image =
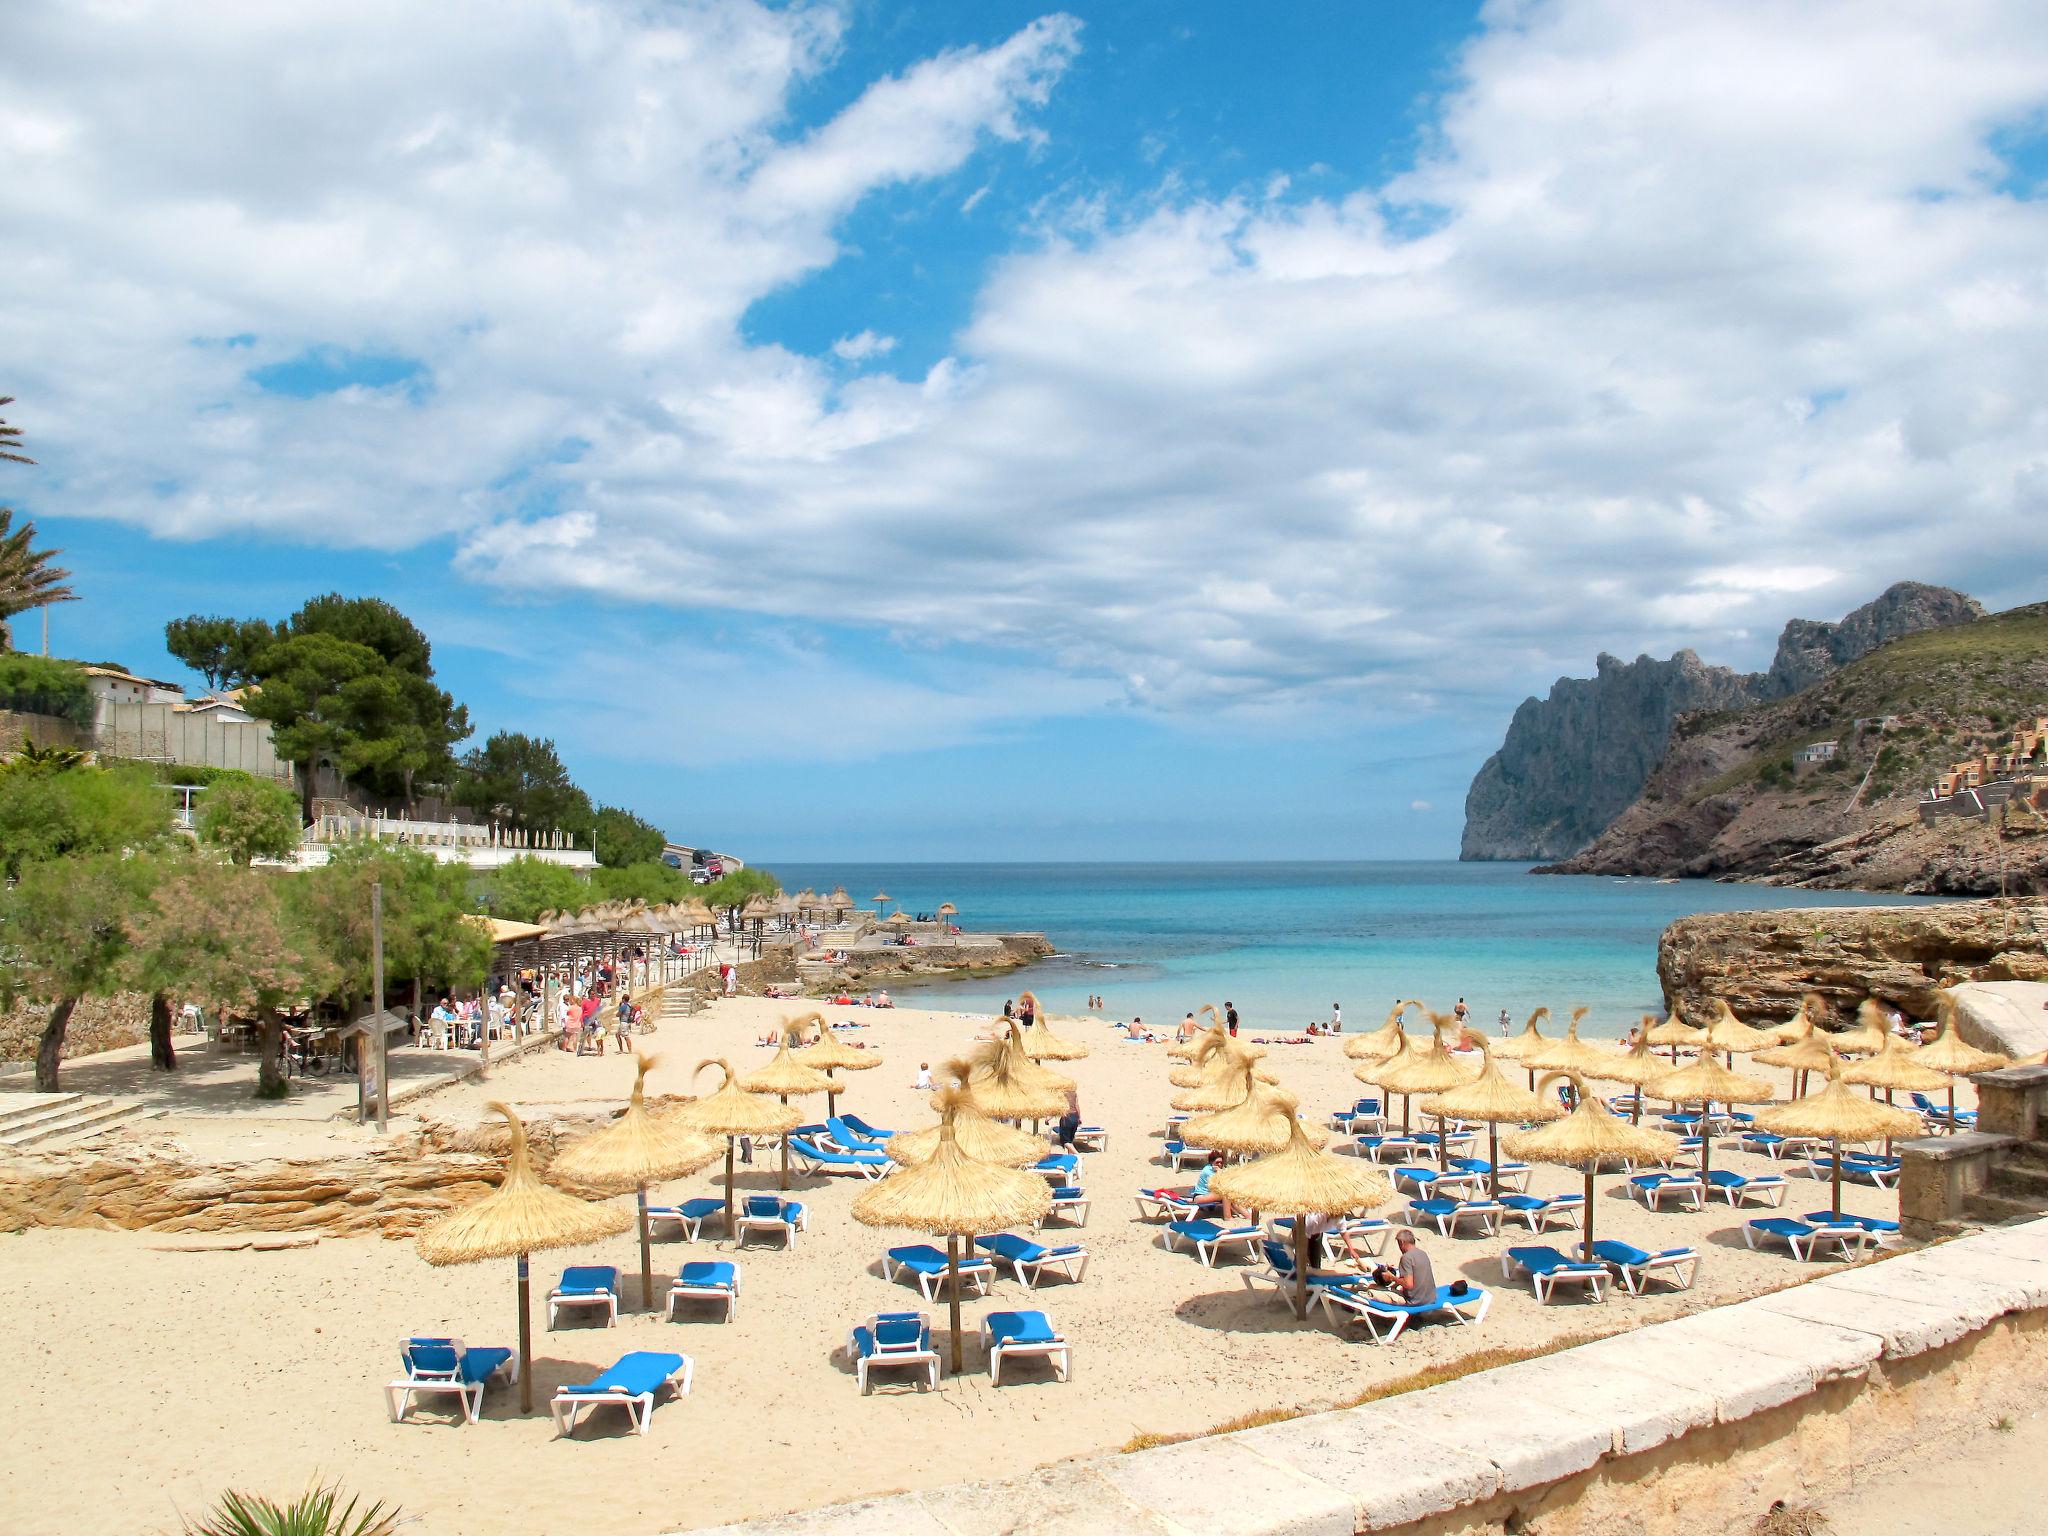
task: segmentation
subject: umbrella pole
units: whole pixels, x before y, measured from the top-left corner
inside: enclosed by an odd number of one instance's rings
[[[1496,1201],[1499,1199],[1499,1182],[1497,1136],[1498,1122],[1488,1120],[1488,1131],[1489,1199]]]
[[[1307,1320],[1307,1218],[1305,1213],[1298,1213],[1294,1223],[1294,1236],[1296,1280],[1295,1314],[1298,1320]]]
[[[735,1151],[736,1139],[729,1135],[726,1162],[726,1193],[724,1213],[724,1223],[727,1236],[731,1236],[733,1229],[734,1184],[735,1180]]]
[[[785,1131],[780,1138],[781,1145],[779,1179],[779,1190],[786,1193],[789,1188],[789,1165],[790,1161],[789,1132]],[[778,1095],[778,1102],[786,1106],[788,1102],[787,1095]]]
[[[1953,1135],[1956,1131],[1956,1112],[1954,1078],[1950,1077],[1947,1095],[1948,1119],[1946,1130],[1947,1134]]]
[[[1594,1202],[1594,1167],[1588,1167],[1584,1175],[1584,1225],[1582,1258],[1589,1263],[1593,1260]]]
[[[952,1371],[957,1378],[962,1371],[961,1311],[958,1272],[958,1235],[948,1234],[948,1267],[949,1310],[952,1335]]]
[[[529,1256],[522,1252],[517,1261],[518,1333],[520,1361],[521,1411],[525,1414],[532,1413],[530,1303]]]
[[[644,1182],[637,1186],[637,1203],[639,1242],[642,1265],[642,1300],[644,1309],[652,1310],[651,1257],[649,1233],[647,1190]]]
[[[1710,1128],[1710,1104],[1702,1103],[1699,1125],[1701,1144],[1701,1163],[1702,1183],[1707,1182],[1711,1171],[1711,1156],[1712,1136]]]
[[[1832,1214],[1838,1223],[1842,1214],[1841,1194],[1842,1182],[1840,1141],[1839,1137],[1831,1138],[1831,1154]]]
[[[1448,1134],[1446,1116],[1439,1114],[1436,1119],[1439,1171],[1447,1170]]]

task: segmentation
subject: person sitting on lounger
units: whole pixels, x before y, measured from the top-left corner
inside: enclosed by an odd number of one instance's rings
[[[1399,1301],[1411,1303],[1434,1298],[1438,1292],[1432,1265],[1412,1230],[1402,1230],[1396,1239],[1400,1256],[1395,1267],[1379,1265],[1371,1273],[1375,1284],[1394,1293]]]
[[[1210,1192],[1210,1185],[1215,1175],[1223,1170],[1225,1160],[1223,1152],[1215,1151],[1210,1153],[1190,1191],[1190,1198],[1198,1205],[1220,1205],[1222,1217],[1226,1220],[1232,1219],[1236,1213],[1231,1204],[1220,1196]]]

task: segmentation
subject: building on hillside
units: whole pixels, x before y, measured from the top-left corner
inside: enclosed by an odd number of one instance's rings
[[[1839,742],[1831,740],[1812,743],[1795,753],[1796,761],[1802,764],[1814,764],[1832,761],[1839,755]]]
[[[103,665],[86,665],[82,669],[95,702],[112,701],[127,703],[178,705],[185,701],[183,686],[134,674],[118,667]]]

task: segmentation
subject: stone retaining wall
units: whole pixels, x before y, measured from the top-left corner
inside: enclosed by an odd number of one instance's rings
[[[716,1528],[716,1536],[1345,1536],[1362,1531],[1434,1536],[1542,1530],[1543,1536],[1720,1536],[1750,1527],[1774,1499],[1821,1504],[1865,1466],[1925,1438],[1985,1426],[1997,1413],[2033,1411],[2048,1372],[2048,1223],[2038,1221],[1843,1270],[1766,1295],[1371,1404],[1140,1452],[1078,1459],[1012,1479],[916,1492]],[[1089,1370],[1086,1340],[1076,1340],[1076,1374]]]

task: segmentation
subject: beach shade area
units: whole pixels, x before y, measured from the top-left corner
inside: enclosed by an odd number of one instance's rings
[[[1411,1099],[1416,1095],[1440,1094],[1471,1081],[1477,1071],[1451,1055],[1443,1046],[1443,1031],[1451,1021],[1445,1016],[1433,1016],[1436,1028],[1429,1045],[1419,1050],[1412,1047],[1387,1062],[1380,1071],[1378,1081],[1383,1089],[1403,1094],[1403,1131],[1409,1128]],[[1439,1167],[1446,1166],[1448,1140],[1440,1133],[1437,1147]]]
[[[1952,1134],[1956,1127],[1954,1078],[2005,1067],[2010,1064],[2010,1058],[1999,1053],[1981,1050],[1966,1043],[1956,1031],[1956,1009],[1953,999],[1944,995],[1936,1007],[1942,1028],[1934,1040],[1912,1052],[1912,1060],[1920,1065],[1946,1074],[1949,1080],[1946,1086],[1948,1111],[1947,1128]]]
[[[1755,1121],[1760,1128],[1779,1135],[1827,1139],[1830,1144],[1832,1216],[1841,1219],[1842,1172],[1841,1145],[1871,1142],[1919,1134],[1921,1117],[1856,1093],[1844,1083],[1841,1061],[1832,1056],[1827,1066],[1828,1082],[1825,1088],[1789,1103],[1759,1111]]]
[[[1017,1122],[1028,1119],[1035,1122],[1064,1113],[1067,1093],[1075,1083],[1029,1060],[1023,1053],[1014,1031],[992,1045],[985,1047],[972,1058],[972,1071],[966,1090],[979,1112],[993,1119]],[[950,1100],[944,1091],[934,1096],[933,1106],[940,1109]]]
[[[1525,1065],[1541,1072],[1574,1074],[1580,1077],[1600,1077],[1615,1059],[1615,1053],[1580,1040],[1578,1032],[1583,1018],[1590,1010],[1583,1005],[1574,1009],[1564,1036],[1523,1058]]]
[[[1050,1185],[1038,1174],[975,1160],[956,1143],[953,1121],[958,1109],[957,1091],[942,1092],[939,1142],[927,1160],[867,1186],[853,1199],[853,1218],[867,1226],[908,1229],[946,1238],[952,1372],[957,1376],[963,1368],[958,1265],[962,1239],[1036,1224],[1051,1208]]]
[[[1401,1050],[1405,1039],[1404,1018],[1408,1009],[1426,1010],[1421,1002],[1411,999],[1398,1003],[1378,1029],[1347,1038],[1342,1047],[1345,1058],[1362,1061],[1384,1061]]]
[[[612,1194],[635,1191],[642,1286],[642,1307],[652,1308],[651,1249],[649,1236],[647,1186],[693,1173],[715,1162],[721,1149],[716,1141],[658,1121],[644,1108],[644,1082],[658,1058],[637,1057],[635,1082],[625,1112],[612,1124],[561,1149],[550,1166],[550,1178]]]
[[[1437,1117],[1440,1124],[1446,1119],[1483,1121],[1488,1127],[1488,1198],[1499,1200],[1499,1126],[1545,1123],[1563,1117],[1564,1108],[1553,1099],[1547,1103],[1532,1090],[1510,1082],[1500,1071],[1486,1042],[1481,1041],[1482,1061],[1479,1074],[1474,1080],[1422,1101],[1423,1113]]]
[[[1722,1053],[1726,1066],[1732,1068],[1733,1055],[1751,1055],[1767,1050],[1780,1042],[1776,1030],[1758,1030],[1737,1018],[1724,1000],[1714,999],[1715,1016],[1702,1033],[1701,1049]]]
[[[782,1038],[775,1055],[767,1065],[741,1078],[738,1087],[750,1094],[771,1095],[786,1107],[790,1098],[833,1091],[833,1081],[827,1074],[802,1060],[792,1049],[792,1043],[801,1039],[801,1027],[796,1021],[784,1019],[781,1030]],[[785,1135],[781,1142],[778,1189],[788,1191],[790,1159],[789,1138]]]
[[[1266,1214],[1292,1214],[1295,1282],[1294,1309],[1297,1319],[1307,1319],[1310,1217],[1339,1218],[1379,1207],[1393,1198],[1393,1188],[1380,1173],[1358,1160],[1333,1156],[1312,1146],[1296,1116],[1297,1103],[1283,1094],[1290,1132],[1286,1146],[1276,1152],[1225,1170],[1215,1176],[1210,1189],[1233,1206]]]
[[[1679,1138],[1667,1132],[1620,1121],[1574,1079],[1578,1104],[1567,1116],[1533,1130],[1514,1133],[1505,1138],[1504,1147],[1511,1157],[1576,1169],[1583,1174],[1584,1224],[1582,1258],[1592,1261],[1595,1217],[1595,1174],[1611,1160],[1627,1163],[1666,1163],[1678,1152]],[[1538,1084],[1539,1095],[1559,1077],[1570,1078],[1570,1073],[1547,1076]]]
[[[1302,1135],[1317,1149],[1327,1144],[1328,1136],[1319,1128],[1298,1123],[1298,1099],[1281,1089],[1258,1081],[1248,1066],[1240,1076],[1241,1096],[1228,1107],[1190,1119],[1179,1128],[1185,1144],[1238,1156],[1270,1154],[1284,1149],[1295,1135]]]
[[[1492,1050],[1496,1057],[1521,1063],[1528,1072],[1528,1087],[1534,1088],[1536,1069],[1532,1060],[1555,1042],[1542,1034],[1539,1027],[1541,1020],[1551,1017],[1549,1008],[1538,1006],[1528,1017],[1521,1033],[1498,1043]]]
[[[823,1014],[814,1012],[797,1021],[800,1027],[817,1027],[818,1039],[794,1053],[801,1063],[828,1074],[834,1070],[864,1071],[880,1066],[884,1058],[880,1051],[855,1047],[838,1039]],[[837,1079],[831,1079],[828,1088],[828,1116],[837,1115],[836,1098],[844,1089]]]
[[[1709,1123],[1712,1104],[1763,1104],[1772,1102],[1776,1096],[1769,1084],[1733,1072],[1704,1052],[1692,1065],[1672,1069],[1659,1083],[1657,1093],[1675,1104],[1698,1106],[1702,1176],[1710,1173],[1713,1138]]]
[[[1824,1015],[1824,1001],[1809,992],[1792,1020],[1771,1032],[1779,1043],[1754,1054],[1756,1063],[1789,1070],[1795,1073],[1793,1088],[1795,1095],[1805,1093],[1807,1073],[1826,1070],[1831,1051],[1839,1051],[1839,1040],[1833,1040],[1817,1027],[1817,1019]]]
[[[1843,1082],[1868,1088],[1873,1096],[1881,1088],[1886,1105],[1892,1104],[1894,1092],[1920,1093],[1925,1095],[1953,1089],[1953,1078],[1915,1060],[1914,1049],[1897,1036],[1888,1039],[1884,1049],[1873,1055],[1846,1065],[1842,1073]],[[1886,1137],[1883,1154],[1890,1157],[1892,1137]]]
[[[1689,1025],[1674,1011],[1663,1022],[1650,1030],[1647,1037],[1654,1048],[1668,1049],[1670,1061],[1675,1065],[1681,1048],[1697,1048],[1704,1038],[1704,1032]]]
[[[1656,1021],[1655,1015],[1644,1015],[1634,1043],[1628,1050],[1617,1055],[1610,1053],[1607,1062],[1593,1075],[1603,1080],[1624,1083],[1634,1088],[1630,1118],[1632,1124],[1640,1124],[1643,1100],[1647,1094],[1657,1093],[1662,1079],[1675,1068],[1656,1057],[1648,1036]]]
[[[1051,1028],[1034,993],[1027,991],[1020,995],[1020,1004],[1029,1004],[1030,1027],[1019,1029],[1020,1042],[1027,1057],[1033,1061],[1082,1059],[1089,1055],[1088,1047],[1076,1041],[1056,1034]]]
[[[529,1254],[590,1243],[627,1231],[633,1222],[624,1210],[579,1199],[545,1185],[532,1168],[524,1125],[507,1105],[494,1100],[486,1107],[504,1116],[510,1128],[511,1144],[505,1177],[498,1188],[425,1228],[416,1239],[416,1250],[426,1262],[437,1267],[511,1257],[517,1259],[518,1335],[522,1413],[532,1412]]]
[[[942,1073],[957,1091],[952,1122],[954,1140],[963,1153],[978,1161],[1018,1168],[1029,1167],[1045,1157],[1047,1149],[1044,1139],[989,1117],[980,1108],[968,1085],[973,1065],[963,1058],[945,1062]],[[944,1136],[945,1125],[938,1123],[920,1130],[896,1133],[887,1139],[882,1150],[899,1165],[915,1166],[931,1160]]]
[[[733,1229],[736,1140],[741,1136],[783,1135],[803,1121],[797,1109],[742,1089],[725,1057],[699,1061],[691,1077],[714,1065],[724,1074],[724,1082],[711,1094],[678,1107],[669,1117],[673,1124],[692,1132],[726,1139],[724,1223],[728,1235]]]
[[[1884,1006],[1876,998],[1868,998],[1858,1007],[1856,1028],[1835,1035],[1832,1039],[1833,1048],[1842,1056],[1870,1056],[1883,1049],[1892,1034]]]

